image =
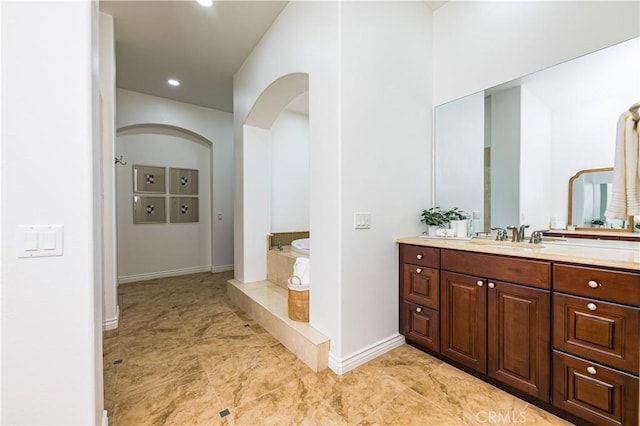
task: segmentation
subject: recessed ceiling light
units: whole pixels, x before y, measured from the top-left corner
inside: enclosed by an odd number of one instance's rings
[[[213,2],[213,0],[196,0],[200,5],[204,7],[208,7],[212,6]]]
[[[180,82],[178,80],[174,79],[169,79],[168,82],[169,85],[174,86],[179,86],[180,84]]]

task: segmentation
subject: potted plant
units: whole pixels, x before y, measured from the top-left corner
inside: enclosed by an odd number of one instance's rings
[[[425,223],[428,227],[428,235],[433,236],[437,236],[437,229],[443,228],[447,226],[449,221],[447,217],[446,212],[442,211],[439,207],[434,207],[422,211],[421,216],[422,217],[421,221]]]
[[[451,228],[455,231],[455,235],[459,237],[467,237],[468,233],[468,215],[465,211],[460,210],[456,207],[453,208],[445,213],[450,223]]]
[[[591,225],[594,227],[604,227],[602,226],[606,223],[603,220],[599,219],[594,219],[591,221]]]

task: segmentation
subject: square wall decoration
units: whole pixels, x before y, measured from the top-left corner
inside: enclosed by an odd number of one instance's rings
[[[170,223],[190,223],[199,221],[199,201],[197,197],[170,197]]]
[[[133,165],[133,173],[134,193],[166,193],[166,167],[161,167],[151,166]]]
[[[166,197],[156,197],[134,196],[133,207],[133,224],[166,223]]]
[[[187,195],[198,195],[198,170],[177,168],[170,168],[170,194]]]

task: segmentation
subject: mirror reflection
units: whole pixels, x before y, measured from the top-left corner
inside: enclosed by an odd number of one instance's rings
[[[626,221],[608,218],[605,217],[605,212],[611,200],[613,181],[613,168],[603,168],[603,169],[581,170],[569,180],[569,208],[568,223],[577,227],[588,228],[597,228],[622,229],[626,227]]]
[[[492,227],[527,224],[533,229],[548,229],[552,223],[566,225],[568,216],[567,183],[577,170],[613,167],[616,138],[616,123],[620,115],[640,99],[640,38],[636,38],[437,107],[435,111],[434,134],[434,204],[445,208],[455,206],[470,213],[473,219],[472,231],[487,231]],[[582,216],[580,224],[584,223],[588,216]]]

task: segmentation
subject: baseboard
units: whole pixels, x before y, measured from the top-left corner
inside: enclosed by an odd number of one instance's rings
[[[118,278],[118,283],[121,284],[139,281],[170,277],[204,272],[210,272],[212,269],[210,265],[197,267],[176,269],[172,270],[162,271],[140,274],[126,276],[122,276]]]
[[[228,265],[214,266],[211,268],[211,272],[214,273],[225,272],[234,270],[234,264],[232,264]]]
[[[337,374],[341,375],[369,361],[374,359],[383,354],[397,347],[402,346],[405,342],[405,337],[399,334],[395,334],[372,345],[359,351],[353,353],[341,359],[336,358],[333,354],[329,353],[329,368]]]
[[[108,426],[108,418],[107,411],[105,410],[103,410],[102,421],[102,426]]]
[[[104,331],[116,329],[118,328],[119,320],[119,306],[120,305],[116,306],[116,313],[114,318],[107,319],[103,320],[103,329]]]

